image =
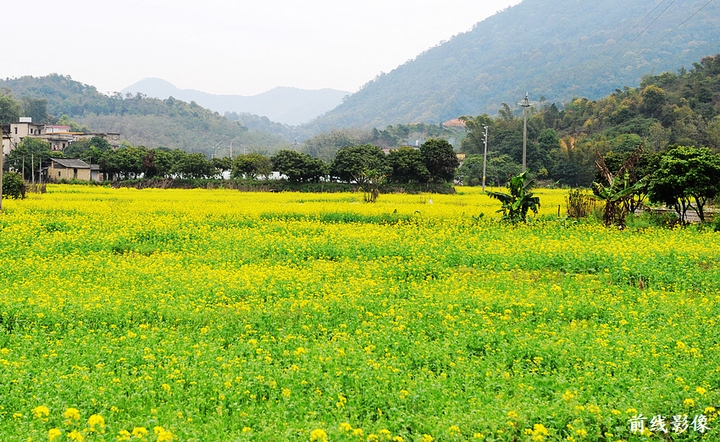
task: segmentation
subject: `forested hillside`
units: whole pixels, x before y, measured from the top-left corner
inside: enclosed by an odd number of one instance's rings
[[[720,152],[720,54],[695,62],[690,70],[681,69],[678,73],[669,72],[645,77],[639,87],[620,89],[599,100],[575,99],[560,108],[553,103],[531,108],[528,124],[527,162],[529,171],[535,176],[574,186],[589,186],[595,177],[594,153],[596,149],[601,154],[609,157],[626,155],[641,144],[648,153],[659,152],[672,145],[707,147],[716,153]],[[491,183],[502,185],[509,174],[519,173],[522,157],[523,121],[507,108],[500,108],[499,117],[494,119],[486,114],[467,119],[469,135],[463,140],[462,149],[469,155],[459,172],[466,182],[478,182],[482,175],[483,125],[489,128],[488,178]]]
[[[201,153],[229,155],[231,146],[237,148],[244,147],[246,151],[270,152],[289,144],[281,137],[257,130],[251,130],[239,123],[230,121],[216,112],[203,108],[194,102],[188,103],[170,98],[165,100],[146,97],[140,94],[124,96],[118,93],[109,96],[99,93],[95,87],[73,81],[70,77],[53,74],[45,77],[34,77],[28,76],[15,79],[0,80],[0,88],[7,88],[18,101],[25,96],[37,100],[47,100],[47,121],[38,121],[52,123],[64,115],[80,125],[86,125],[96,132],[119,132],[131,145],[142,145],[150,148],[163,147]]]
[[[341,105],[312,124],[325,131],[331,127],[362,126],[383,127],[389,124],[416,122],[437,123],[464,115],[495,114],[503,102],[513,107],[529,92],[531,100],[563,103],[577,96],[598,99],[623,86],[637,87],[643,75],[688,67],[697,60],[720,52],[720,3],[703,0],[641,0],[630,2],[618,0],[525,0],[519,4],[478,23],[473,29],[431,49],[387,74],[382,74],[351,96]]]

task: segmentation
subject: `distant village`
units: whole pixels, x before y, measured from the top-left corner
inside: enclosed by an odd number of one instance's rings
[[[9,155],[25,137],[37,138],[49,143],[52,151],[62,151],[71,144],[78,141],[95,137],[104,138],[112,147],[118,147],[121,142],[121,133],[93,133],[71,132],[69,126],[50,125],[39,123],[33,123],[31,117],[21,117],[17,123],[2,124],[2,155]],[[42,181],[56,182],[64,179],[68,180],[101,181],[105,179],[102,175],[99,165],[90,164],[78,159],[71,159],[51,158],[49,165],[43,165],[41,172]]]

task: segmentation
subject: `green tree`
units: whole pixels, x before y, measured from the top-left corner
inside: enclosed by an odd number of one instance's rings
[[[346,128],[342,129],[333,129],[328,133],[320,133],[304,141],[302,151],[315,158],[319,158],[326,162],[331,162],[333,158],[337,155],[338,151],[349,146],[355,146],[367,143],[372,136],[370,132],[357,129],[351,129]]]
[[[288,150],[281,150],[270,159],[274,170],[288,177],[288,180],[292,182],[319,182],[327,173],[327,167],[322,160],[313,158],[306,154]]]
[[[2,196],[14,199],[25,199],[26,188],[25,184],[19,173],[11,172],[4,172],[2,180]]]
[[[174,165],[174,171],[184,178],[202,179],[212,177],[215,170],[211,162],[206,157],[204,154],[197,152],[187,154],[178,162]]]
[[[11,93],[8,89],[4,88],[0,91],[0,124],[9,124],[18,122],[20,117],[22,114],[22,105],[12,97]]]
[[[388,165],[392,169],[388,177],[388,181],[401,184],[413,182],[418,182],[423,183],[428,181],[430,174],[425,165],[423,159],[421,152],[417,149],[407,146],[403,146],[396,150],[391,150],[387,157]]]
[[[43,98],[32,98],[28,96],[23,96],[22,101],[24,116],[32,118],[32,122],[37,123],[47,123],[51,120],[47,110],[48,100]]]
[[[225,171],[231,171],[233,168],[233,162],[232,158],[225,156],[227,157],[215,157],[211,158],[211,162],[213,166],[220,176],[222,177]],[[269,164],[269,159],[268,162]]]
[[[650,183],[649,195],[650,201],[662,203],[674,208],[681,221],[685,223],[687,210],[691,209],[695,211],[701,221],[705,221],[704,207],[708,200],[720,194],[720,157],[714,154],[708,149],[683,146],[674,146],[663,155]]]
[[[73,121],[71,121],[67,115],[62,115],[59,119],[56,124],[62,126],[68,126],[71,132],[90,133],[91,131],[87,125],[81,125]]]
[[[254,180],[259,176],[267,177],[272,171],[272,164],[269,158],[263,155],[255,153],[248,154],[235,156],[232,166],[232,174],[233,178],[239,178],[243,177]]]
[[[452,146],[448,141],[444,140],[431,139],[422,144],[420,148],[420,152],[423,158],[423,161],[430,175],[431,180],[437,182],[451,182],[454,178],[456,169],[459,167],[459,161],[455,152]]]
[[[367,170],[374,170],[383,175],[388,175],[391,171],[385,154],[379,147],[368,144],[354,146],[347,146],[340,149],[337,153],[330,167],[330,175],[348,183],[356,181],[361,174]]]
[[[476,117],[464,116],[459,119],[464,121],[467,134],[461,143],[460,151],[469,154],[483,154],[484,152],[485,140],[485,126],[488,126],[488,138],[494,131],[495,122],[488,114],[483,114]]]
[[[129,146],[110,151],[100,160],[100,167],[107,172],[111,174],[117,174],[126,180],[132,176],[136,177],[143,172],[143,160],[147,152],[143,146],[137,147]]]
[[[367,203],[374,203],[379,196],[380,192],[380,188],[386,180],[387,176],[375,170],[365,170],[359,174],[359,175],[356,179],[357,184],[364,195],[364,201]]]
[[[612,152],[623,154],[631,153],[635,151],[639,146],[643,145],[643,139],[636,134],[624,134],[619,136],[611,141],[612,145]]]
[[[90,140],[86,139],[84,139],[73,142],[63,149],[63,153],[66,158],[70,158],[85,159],[83,158],[91,148]]]
[[[487,168],[486,173],[488,186],[491,184],[497,187],[505,185],[509,181],[511,177],[515,176],[521,173],[521,166],[517,163],[507,154],[503,154],[488,158]]]
[[[175,164],[173,155],[165,148],[159,148],[146,150],[142,158],[141,173],[147,178],[165,178],[169,176],[174,168]]]
[[[482,183],[483,165],[483,155],[469,155],[458,169],[457,176],[465,185],[471,185],[472,182]]]
[[[16,148],[11,151],[6,160],[6,167],[19,172],[24,179],[31,180],[33,171],[38,179],[42,166],[49,166],[49,159],[53,157],[60,157],[63,155],[59,152],[53,152],[49,143],[38,138],[28,137],[24,137],[18,144]]]
[[[641,94],[642,98],[642,109],[646,116],[658,118],[661,115],[663,106],[667,103],[667,95],[664,90],[654,85],[649,85],[643,89]]]

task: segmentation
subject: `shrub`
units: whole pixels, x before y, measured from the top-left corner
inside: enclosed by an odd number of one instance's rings
[[[25,197],[26,189],[25,184],[20,174],[15,172],[7,172],[3,175],[2,186],[2,195],[9,198],[14,199],[24,199]]]
[[[578,188],[579,189],[571,189],[566,197],[567,211],[567,216],[571,218],[585,218],[595,210],[597,200],[591,195]]]

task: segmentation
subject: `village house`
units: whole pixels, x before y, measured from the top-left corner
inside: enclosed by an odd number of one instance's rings
[[[63,179],[70,180],[78,180],[89,181],[92,177],[92,166],[81,160],[77,159],[64,159],[52,158],[50,166],[45,170],[47,181],[56,182]]]
[[[2,151],[4,155],[9,155],[11,151],[15,149],[22,139],[26,137],[32,137],[39,138],[50,143],[52,151],[61,151],[74,142],[84,139],[90,139],[94,137],[99,137],[108,141],[111,146],[118,147],[121,142],[121,133],[93,133],[87,134],[79,132],[71,132],[69,126],[58,126],[33,123],[31,117],[21,117],[18,123],[6,124],[2,125]]]

